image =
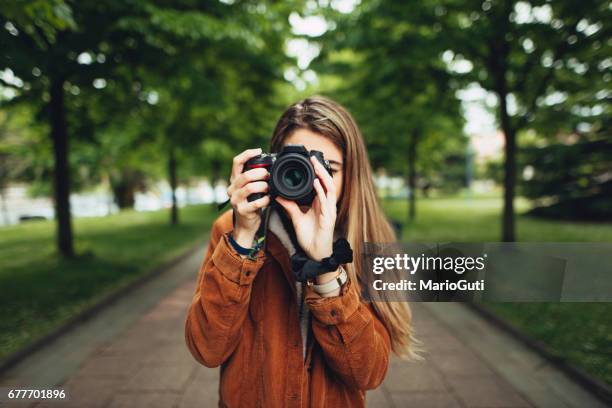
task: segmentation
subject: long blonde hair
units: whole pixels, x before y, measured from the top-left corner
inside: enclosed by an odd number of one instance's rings
[[[271,142],[271,152],[279,152],[285,139],[298,129],[304,128],[329,138],[343,153],[343,192],[338,204],[336,227],[350,243],[354,253],[354,259],[352,264],[347,265],[348,272],[352,279],[364,284],[361,253],[363,242],[382,243],[390,243],[396,240],[395,233],[380,207],[375,190],[372,173],[364,141],[355,121],[347,110],[336,102],[321,96],[312,96],[290,106],[283,114],[276,125]],[[411,321],[411,313],[407,302],[385,301],[385,295],[381,294],[382,301],[371,302],[377,314],[389,332],[394,353],[403,358],[419,358],[416,354]]]

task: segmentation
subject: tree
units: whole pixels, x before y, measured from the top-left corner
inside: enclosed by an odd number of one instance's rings
[[[464,78],[478,83],[483,88],[494,93],[498,98],[497,117],[505,136],[504,189],[504,199],[502,241],[515,241],[514,203],[517,177],[517,138],[520,131],[535,126],[544,108],[554,100],[557,93],[589,92],[595,94],[601,81],[586,82],[581,75],[602,77],[606,68],[605,59],[609,58],[610,10],[607,1],[593,0],[577,2],[531,1],[480,1],[448,0],[440,2],[437,11],[440,23],[453,43],[450,48],[454,53],[455,61],[467,61],[474,67]]]
[[[59,0],[41,1],[10,3],[0,11],[0,24],[5,29],[0,31],[0,70],[10,70],[18,80],[11,83],[4,81],[2,85],[13,88],[17,93],[11,104],[24,102],[37,107],[49,125],[54,154],[54,195],[57,223],[57,241],[59,252],[68,258],[74,254],[70,210],[71,177],[69,154],[72,135],[77,135],[73,124],[68,121],[74,100],[79,93],[96,88],[96,83],[115,81],[130,85],[132,96],[136,97],[141,93],[131,87],[132,83],[138,84],[136,76],[143,69],[160,74],[166,60],[179,59],[181,64],[189,65],[181,50],[203,43],[216,45],[220,48],[241,43],[262,48],[272,33],[278,32],[278,20],[292,4],[271,7],[273,18],[269,18],[265,7],[256,7],[251,1],[238,3],[177,1],[172,3],[152,1],[133,2],[115,1],[102,3],[91,1],[70,3]],[[264,22],[264,35],[252,36],[261,28],[253,26]],[[258,20],[244,23],[254,16],[259,16]]]
[[[55,170],[54,176],[56,212],[58,223],[58,245],[61,252],[68,257],[73,255],[69,202],[69,176],[67,155],[68,145],[64,112],[64,80],[57,70],[57,64],[47,63],[46,70],[49,74],[45,81],[36,81],[42,74],[40,66],[44,63],[47,55],[52,53],[51,48],[61,30],[71,30],[75,25],[71,11],[65,3],[58,1],[47,4],[43,1],[38,1],[26,6],[19,7],[15,5],[4,10],[0,18],[0,23],[6,30],[0,30],[1,55],[2,59],[0,67],[4,69],[9,68],[20,80],[26,82],[21,86],[3,81],[3,85],[15,88],[19,91],[27,89],[24,93],[41,95],[44,91],[48,100],[48,111],[51,128],[51,138],[54,142]],[[34,86],[29,83],[30,79],[39,86]]]
[[[283,80],[283,69],[290,61],[284,53],[284,39],[289,30],[288,23],[289,3],[268,6],[265,13],[254,11],[247,2],[231,14],[243,30],[247,29],[248,37],[237,36],[231,31],[219,41],[208,38],[196,37],[184,45],[180,59],[175,59],[158,64],[152,75],[145,75],[145,86],[155,91],[159,98],[158,102],[150,108],[148,120],[150,131],[167,157],[167,173],[172,193],[171,224],[178,224],[178,209],[175,191],[180,180],[179,169],[179,159],[201,161],[202,157],[197,155],[200,146],[207,142],[206,146],[223,145],[234,142],[237,146],[265,138],[270,128],[269,113],[278,83]],[[216,157],[211,170],[218,175],[222,157]],[[191,62],[185,65],[185,59]]]
[[[79,93],[81,88],[91,87],[97,78],[112,78],[121,75],[122,65],[137,61],[144,63],[149,62],[145,56],[159,55],[159,50],[145,45],[144,38],[128,28],[123,28],[116,22],[133,13],[152,13],[145,3],[139,3],[141,8],[137,9],[132,5],[119,2],[108,3],[102,14],[98,3],[86,1],[72,7],[61,1],[46,3],[42,1],[30,4],[20,3],[4,9],[0,17],[0,23],[6,29],[1,31],[0,40],[2,50],[0,68],[10,69],[19,80],[22,86],[4,83],[16,89],[17,95],[10,103],[26,102],[37,106],[45,115],[49,125],[54,155],[54,199],[58,226],[57,239],[59,252],[68,258],[74,254],[69,199],[71,187],[69,163],[70,139],[67,119],[71,98],[66,89]]]
[[[434,2],[421,2],[408,7],[402,1],[372,1],[362,3],[350,16],[333,13],[328,16],[335,21],[336,27],[323,37],[320,61],[316,67],[318,71],[341,76],[345,80],[334,92],[337,98],[344,102],[356,116],[364,132],[373,164],[401,174],[405,174],[410,191],[409,198],[409,219],[414,219],[416,211],[417,178],[420,170],[435,167],[430,162],[430,152],[436,151],[441,152],[455,140],[466,142],[461,130],[462,124],[459,102],[454,93],[457,86],[441,57],[445,44],[444,35],[435,24]],[[444,157],[437,156],[442,162]]]

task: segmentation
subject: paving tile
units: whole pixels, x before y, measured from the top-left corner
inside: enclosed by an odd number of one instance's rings
[[[455,397],[449,393],[414,393],[399,392],[395,393],[391,393],[392,402],[395,407],[402,408],[406,407],[425,408],[460,408],[461,406]]]
[[[437,333],[424,336],[418,339],[422,342],[422,348],[431,353],[454,351],[457,352],[463,352],[469,349],[458,338],[444,330],[440,329]]]
[[[130,358],[136,358],[140,359],[149,353],[153,353],[161,348],[172,345],[172,343],[176,343],[176,341],[169,341],[154,339],[153,336],[144,334],[133,335],[128,333],[117,339],[116,341],[106,344],[96,351],[96,354],[108,356],[130,356]]]
[[[460,376],[464,377],[471,376],[495,376],[495,374],[480,358],[470,351],[459,352],[450,352],[432,353],[428,356],[428,360],[438,368],[446,376]]]
[[[171,346],[161,348],[155,352],[149,354],[143,358],[143,363],[147,364],[151,363],[184,365],[186,366],[195,361],[193,357],[185,345],[181,344],[174,344]]]
[[[390,406],[390,400],[388,399],[383,387],[378,387],[377,389],[366,392],[366,406],[369,408],[386,408]]]
[[[142,364],[133,377],[120,387],[120,391],[174,391],[178,392],[184,389],[194,369],[193,365],[183,366],[185,365],[170,365]]]
[[[68,397],[66,404],[62,404],[62,407],[85,407],[90,408],[105,407],[115,394],[117,390],[124,380],[116,378],[107,378],[85,377],[74,376],[65,384],[60,387],[65,389]]]
[[[439,324],[431,322],[423,322],[418,324],[415,324],[413,329],[415,334],[416,338],[420,340],[420,339],[434,335],[440,332]]]
[[[475,377],[449,376],[447,380],[460,400],[468,407],[487,407],[491,408],[514,407],[528,407],[532,406],[507,384],[496,378],[489,376]]]
[[[218,371],[216,374],[210,369],[204,369],[197,374],[192,382],[188,385],[179,402],[179,408],[186,408],[210,406],[216,406],[218,401],[218,390],[219,386]]]
[[[176,406],[181,395],[179,393],[141,392],[137,392],[135,393],[120,393],[115,395],[108,406],[108,408],[135,408],[139,407],[154,408],[172,408]],[[199,405],[193,405],[194,408]]]
[[[4,400],[0,401],[0,407],[13,408],[37,408],[42,406],[41,404],[45,403],[45,401],[36,400],[28,399],[11,399],[13,400],[4,401]],[[56,401],[54,407],[56,408],[61,408]],[[48,402],[47,405],[52,406]]]
[[[438,373],[428,364],[424,362],[414,363],[407,363],[393,362],[391,366],[384,382],[385,387],[391,392],[398,391],[445,391],[445,387],[443,381],[442,376]]]
[[[125,356],[107,355],[95,355],[84,363],[78,371],[76,375],[78,377],[94,376],[95,377],[110,377],[129,378],[135,373],[141,363],[140,359],[132,357],[133,358],[125,358]]]
[[[215,381],[218,383],[220,375],[220,368],[209,368],[204,366],[198,363],[197,366],[194,370],[195,375],[194,376],[194,382],[202,382]]]

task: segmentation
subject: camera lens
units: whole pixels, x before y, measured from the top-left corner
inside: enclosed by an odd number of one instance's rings
[[[308,156],[294,153],[280,155],[273,167],[271,174],[271,184],[278,195],[287,199],[301,202],[305,200],[309,200],[313,190],[313,184],[315,177],[314,170]]]
[[[283,175],[282,179],[284,184],[291,188],[295,188],[302,184],[306,177],[304,173],[297,168],[288,168]]]

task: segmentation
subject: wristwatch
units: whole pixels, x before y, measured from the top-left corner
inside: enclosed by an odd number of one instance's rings
[[[313,290],[319,294],[323,295],[332,292],[337,289],[341,288],[348,279],[348,275],[342,266],[339,266],[340,272],[336,278],[329,281],[321,285],[311,284]]]

